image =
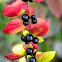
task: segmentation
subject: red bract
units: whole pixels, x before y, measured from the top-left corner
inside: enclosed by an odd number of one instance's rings
[[[34,9],[30,6],[26,9],[25,13],[27,13],[29,15],[33,15],[34,13]]]
[[[28,2],[24,2],[21,0],[17,0],[14,2],[11,3],[13,4],[7,4],[4,9],[2,13],[4,13],[2,14],[8,17],[12,17],[21,15],[26,9],[28,5]],[[34,0],[34,2],[42,2],[44,0]],[[29,11],[29,10],[28,9],[28,11]],[[31,16],[31,13],[30,14]]]
[[[39,21],[35,24],[29,24],[29,25],[25,27],[23,24],[22,20],[20,18],[16,18],[18,19],[15,19],[9,22],[4,29],[3,32],[7,34],[13,34],[21,31],[26,28],[28,29],[30,33],[36,36],[45,36],[48,32],[50,25],[49,21],[45,22],[45,20],[41,18],[36,19]],[[22,27],[23,27],[23,28],[22,29]]]
[[[25,27],[23,24],[21,19],[20,18],[16,18],[18,19],[15,19],[9,22],[6,26],[3,31],[5,34],[11,34],[16,33],[22,31]]]
[[[15,19],[9,22],[4,29],[3,32],[7,34],[13,34],[21,31],[26,28],[29,30],[30,34],[33,34],[35,36],[44,36],[48,33],[50,25],[50,22],[49,21],[45,22],[45,20],[41,18],[36,19],[39,21],[35,24],[32,24],[32,23],[25,27],[23,24],[22,20],[20,18],[16,18],[18,19]]]
[[[43,0],[33,0],[36,2],[41,2],[45,0]]]
[[[28,4],[28,2],[25,3],[20,0],[17,0],[11,4],[7,4],[4,9],[2,13],[4,13],[2,14],[8,17],[12,17],[21,15],[25,10]]]
[[[29,31],[29,32],[35,36],[44,36],[48,33],[50,26],[50,22],[49,21],[45,22],[45,20],[41,18],[38,18],[37,21],[39,21],[35,24],[30,24],[26,27]]]
[[[26,55],[27,54],[26,50],[23,49],[23,50],[18,51],[11,53],[7,55],[4,55],[4,57],[10,60],[15,60],[20,58]]]
[[[23,46],[26,51],[29,47],[30,45],[31,49],[32,47],[34,51],[38,49],[38,45],[33,43],[34,42],[31,42],[27,44],[24,43]]]
[[[4,57],[10,60],[15,60],[21,58],[22,56],[12,53],[11,53],[7,55],[4,55]]]

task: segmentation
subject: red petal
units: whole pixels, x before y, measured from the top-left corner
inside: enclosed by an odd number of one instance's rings
[[[7,55],[4,55],[4,57],[10,60],[15,60],[21,58],[22,56],[15,54],[11,53]]]
[[[38,45],[33,43],[32,43],[34,51],[36,49],[37,50],[38,49]]]
[[[23,46],[26,51],[28,48],[28,46],[32,45],[33,47],[34,52],[36,48],[36,51],[38,49],[38,45],[33,43],[34,42],[31,42],[27,44],[24,43]]]
[[[11,4],[8,4],[6,5],[2,13],[4,13],[2,14],[8,17],[12,17],[21,15],[25,10],[22,8],[26,8],[28,4],[29,3],[23,3],[21,0],[18,0],[14,2],[10,5]],[[23,5],[24,4],[24,7]]]
[[[28,6],[28,2],[26,2],[22,4],[23,9],[26,10],[27,6]]]
[[[20,18],[16,18],[18,19],[15,19],[9,22],[5,27],[3,31],[5,34],[12,34],[22,31],[25,27],[22,22]]]
[[[25,27],[29,30],[29,31],[40,24],[44,22],[45,22],[45,20],[41,18],[37,18],[37,23],[36,24],[32,24],[32,23]]]
[[[26,10],[25,12],[29,15],[33,15],[34,14],[34,10],[30,5]]]
[[[20,58],[26,55],[27,54],[26,50],[22,49],[24,50],[17,51],[13,53],[7,54],[9,55],[4,55],[4,57],[10,60],[15,60]]]
[[[43,0],[33,0],[36,2],[41,2],[45,0]]]
[[[41,18],[36,19],[39,21],[35,24],[30,24],[27,26],[26,27],[30,32],[32,34],[35,36],[45,36],[48,32],[50,25],[49,21],[45,22],[45,20]]]
[[[43,28],[41,32],[35,36],[44,36],[48,33],[50,25],[50,22],[48,21],[42,24],[44,26],[39,26]]]

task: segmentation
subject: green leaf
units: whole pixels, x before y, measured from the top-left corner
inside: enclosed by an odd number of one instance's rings
[[[27,60],[29,60],[32,56],[31,55],[27,55]]]
[[[41,37],[37,37],[39,40],[38,44],[39,43],[40,43],[44,41]]]
[[[27,54],[27,51],[23,49],[22,49],[22,51],[19,52],[20,55],[26,55]],[[18,53],[18,52],[17,52]]]
[[[43,52],[38,52],[35,54],[41,54]]]
[[[19,59],[17,59],[19,60],[15,62],[26,62],[26,60],[25,56]]]
[[[27,47],[29,48],[33,48],[33,45],[31,44]]]
[[[27,36],[29,33],[29,31],[27,30],[23,30],[22,32],[24,36]]]
[[[50,61],[54,58],[56,51],[47,51],[49,52],[45,52],[38,54],[36,54],[36,61],[39,62],[45,62],[46,60],[46,62]]]
[[[23,48],[24,49],[14,52],[14,54],[18,54],[22,56],[23,56],[27,54],[27,51]]]

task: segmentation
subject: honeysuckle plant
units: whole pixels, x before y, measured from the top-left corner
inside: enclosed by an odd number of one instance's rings
[[[6,6],[3,11],[3,13],[5,16],[12,17],[21,15],[24,11],[26,13],[21,17],[23,18],[17,18],[12,20],[7,24],[3,30],[4,33],[7,34],[12,34],[17,33],[21,31],[22,31],[22,33],[21,40],[25,42],[23,45],[23,48],[21,50],[11,53],[7,55],[5,55],[3,56],[10,60],[15,60],[23,57],[24,55],[26,57],[26,61],[29,62],[48,62],[52,60],[54,58],[56,51],[50,51],[41,53],[43,52],[36,52],[38,48],[37,42],[38,43],[40,43],[44,41],[40,36],[44,36],[47,35],[48,32],[50,27],[50,23],[48,20],[47,22],[42,18],[36,18],[34,14],[34,10],[30,5],[28,8],[28,0],[11,0]],[[32,1],[37,2],[41,2],[44,0],[29,0],[29,2],[34,2]]]

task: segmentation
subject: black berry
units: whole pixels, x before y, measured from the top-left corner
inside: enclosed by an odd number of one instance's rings
[[[26,26],[29,24],[27,23],[29,22],[25,21],[22,23]]]
[[[34,2],[34,0],[29,0],[29,2]]]
[[[33,49],[32,48],[28,48],[27,50],[27,54],[30,55],[33,53]]]
[[[21,1],[27,2],[29,0],[23,0]]]
[[[33,36],[30,34],[26,36],[26,40],[30,42],[33,40]]]
[[[26,37],[22,35],[21,39],[22,41],[26,41]]]
[[[30,42],[26,41],[24,42],[27,44]]]
[[[35,18],[35,15],[33,15],[32,14],[31,19]]]
[[[35,37],[33,39],[33,43],[36,44],[37,44],[39,40],[37,39],[39,38]]]
[[[33,53],[34,58],[36,54],[36,53],[37,52]]]
[[[26,14],[25,13],[22,17],[23,22],[24,21],[28,21],[29,20],[29,16]]]
[[[35,19],[32,19],[32,23],[35,24],[37,23],[37,19],[33,18]]]
[[[32,58],[30,58],[29,62],[36,62],[36,60],[33,56]]]

